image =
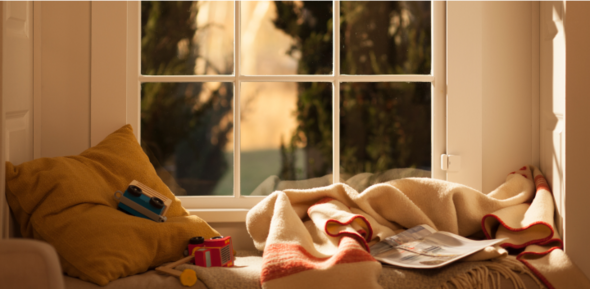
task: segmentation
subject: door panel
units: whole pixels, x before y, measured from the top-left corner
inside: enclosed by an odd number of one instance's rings
[[[3,117],[5,122],[4,145],[6,161],[10,161],[17,164],[33,159],[33,131],[32,126],[33,90],[32,19],[32,2],[4,2],[3,26]]]
[[[0,196],[4,195],[4,161],[10,161],[16,165],[33,159],[33,55],[32,10],[33,6],[32,2],[1,2],[2,28],[2,134],[2,157],[0,161],[2,165],[0,188]],[[14,236],[14,222],[9,222],[9,210],[3,196],[0,200],[0,221],[3,237]]]

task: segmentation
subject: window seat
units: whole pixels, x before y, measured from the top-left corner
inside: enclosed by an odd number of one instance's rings
[[[105,289],[162,288],[179,289],[184,288],[176,277],[158,274],[153,270],[113,281],[104,287],[62,274],[57,255],[53,247],[44,242],[25,239],[0,240],[0,282],[8,288],[71,289]],[[239,251],[236,257],[236,268],[197,268],[197,275],[199,279],[191,288],[199,289],[228,288],[260,288],[259,273],[262,267],[262,256],[256,251]],[[481,266],[483,262],[460,262],[435,270],[413,270],[384,266],[378,283],[385,288],[426,288],[439,287],[446,282],[449,277],[456,276],[472,271]],[[526,288],[540,288],[537,281],[528,274],[523,272],[517,275],[522,278],[518,282]],[[512,281],[504,277],[500,277],[497,288],[517,288]],[[186,267],[191,265],[182,265],[178,268]],[[492,281],[490,277],[490,286]]]

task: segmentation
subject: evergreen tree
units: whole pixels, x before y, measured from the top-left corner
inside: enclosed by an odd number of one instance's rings
[[[409,167],[430,169],[431,151],[430,83],[370,83],[342,83],[340,91],[341,100],[340,129],[341,170],[345,175],[367,172],[380,173],[392,168]],[[341,15],[340,46],[341,74],[430,74],[431,56],[430,2],[380,1],[342,1],[340,5]],[[306,1],[297,3],[281,1],[275,3],[278,15],[273,24],[296,40],[288,52],[291,56],[299,58],[298,74],[328,74],[332,72],[332,1]],[[305,143],[308,178],[330,171],[332,156],[332,93],[329,85],[318,83],[298,83],[297,117],[298,125],[289,145],[281,147],[282,154],[293,153],[297,144]],[[283,157],[281,178],[290,179],[294,174],[293,157]]]
[[[162,167],[173,159],[175,170],[174,175],[178,183],[190,195],[209,195],[228,168],[228,164],[224,157],[224,149],[228,142],[228,135],[233,129],[232,113],[233,85],[229,83],[222,83],[205,102],[198,99],[204,88],[202,83],[144,83],[142,87],[141,110],[141,130],[142,144],[155,168],[161,171]],[[142,2],[141,72],[147,75],[193,75],[197,58],[203,58],[199,53],[199,45],[193,39],[197,30],[195,19],[198,12],[197,2],[174,1],[166,2]],[[231,72],[233,63],[223,68],[213,67],[220,74]],[[182,43],[186,46],[181,50],[178,43]],[[205,59],[205,63],[210,67],[211,63]]]

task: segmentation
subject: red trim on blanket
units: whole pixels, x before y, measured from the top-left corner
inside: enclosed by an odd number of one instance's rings
[[[513,228],[507,225],[497,216],[493,214],[486,214],[482,219],[481,225],[485,235],[487,239],[492,239],[491,235],[486,229],[485,222],[488,217],[492,217],[496,219],[502,226],[509,230],[514,232],[518,232],[523,231],[532,227],[536,225],[543,225],[547,226],[550,230],[551,234],[541,239],[532,240],[523,244],[502,243],[500,246],[503,247],[508,247],[518,249],[523,248],[529,245],[534,244],[538,244],[543,243],[551,239],[554,234],[554,230],[551,225],[545,222],[541,221],[536,222],[532,223],[525,227],[521,228]]]
[[[540,252],[536,252],[526,251],[519,253],[516,257],[516,259],[520,260],[521,257],[528,254],[532,255],[536,255],[539,256],[548,254],[554,250],[559,249],[561,250],[563,248],[555,246],[554,246],[545,251]]]
[[[339,245],[337,252],[331,257],[321,258],[311,255],[305,248],[299,244],[271,244],[266,247],[264,251],[261,278],[261,284],[275,279],[289,276],[298,273],[310,270],[320,270],[329,268],[339,264],[345,264],[371,261],[372,262],[377,262],[374,258],[361,247],[355,239],[343,237]]]
[[[342,234],[351,235],[362,240],[362,244],[369,253],[370,251],[367,241],[371,240],[373,236],[373,231],[372,227],[370,223],[364,216],[360,215],[355,215],[350,219],[343,223],[339,221],[334,219],[330,219],[326,221],[325,225],[324,230],[329,236],[333,237],[337,237]],[[368,228],[368,235],[364,230],[360,230],[365,232],[366,236],[363,237],[362,234],[345,231],[341,231],[336,234],[331,234],[327,228],[330,223],[336,223],[342,226],[350,225],[356,218],[360,218],[364,221]]]
[[[538,271],[535,267],[526,260],[522,259],[522,255],[523,256],[528,254],[541,256],[542,255],[546,255],[553,251],[553,250],[560,249],[562,249],[558,247],[553,247],[543,252],[522,252],[516,256],[516,259],[526,265],[545,285],[546,286],[551,289],[555,289],[554,288],[550,282],[546,279],[542,273]],[[554,240],[558,240],[560,239],[556,239]]]
[[[547,288],[551,289],[555,289],[549,281],[533,266],[528,262],[525,260],[518,260],[520,261],[532,271],[544,284]]]
[[[370,249],[367,242],[360,234],[353,232],[344,231],[337,232],[339,233],[335,235],[327,234],[333,237],[344,237],[344,236],[352,238],[356,240],[361,245],[362,245],[365,250],[370,253]],[[341,238],[340,242],[342,240]]]
[[[549,244],[553,242],[559,242],[560,244],[560,246],[558,246],[560,249],[563,249],[564,245],[562,240],[557,238],[553,238],[553,239],[548,240],[544,242],[537,244],[543,246],[544,246]],[[552,246],[555,247],[556,247],[556,246]]]
[[[537,175],[534,180],[535,180],[536,189],[536,193],[537,193],[542,190],[546,190],[550,193],[552,193],[549,187],[545,177],[542,175]]]

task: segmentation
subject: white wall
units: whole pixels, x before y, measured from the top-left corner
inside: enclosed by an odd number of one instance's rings
[[[447,9],[447,154],[462,156],[462,168],[458,171],[448,171],[446,180],[464,184],[478,190],[482,190],[482,151],[483,147],[482,142],[482,46],[482,28],[483,2],[447,2]]]
[[[559,232],[563,237],[564,229],[563,222],[565,215],[565,190],[564,173],[565,123],[565,83],[566,79],[565,70],[566,65],[565,54],[564,2],[559,1],[541,2],[540,17],[540,148],[540,167],[551,186],[556,206],[556,226]]]
[[[462,168],[456,172],[448,172],[447,180],[462,183],[487,193],[503,183],[507,174],[525,165],[538,165],[538,14],[539,4],[534,2],[448,2],[447,11],[448,48],[447,129],[447,154],[462,156]]]
[[[126,43],[126,30],[117,23],[126,20],[126,2],[48,2],[35,2],[36,33],[35,38],[35,118],[34,122],[35,140],[35,157],[52,157],[78,154],[92,145],[96,145],[109,134],[127,123],[126,118],[126,49],[111,43],[115,42]],[[112,25],[93,25],[98,21]],[[103,17],[108,17],[108,21],[101,21]],[[96,59],[103,59],[99,63]]]
[[[590,252],[587,245],[590,238],[590,230],[588,230],[588,223],[590,219],[590,192],[588,184],[588,179],[590,160],[590,90],[588,86],[590,82],[590,74],[588,70],[590,66],[590,35],[588,31],[590,24],[590,2],[572,2],[568,1],[565,6],[564,20],[565,26],[565,56],[566,62],[565,73],[566,77],[565,90],[566,94],[565,101],[565,169],[564,173],[565,189],[565,251],[568,255],[590,279]]]
[[[586,32],[590,24],[590,20],[587,16],[590,12],[590,2],[574,2],[552,1],[541,3],[540,16],[540,84],[541,94],[540,110],[541,168],[545,173],[551,186],[556,204],[556,224],[564,239],[565,251],[575,264],[590,278],[590,253],[587,249],[587,244],[590,237],[587,224],[590,219],[590,211],[587,207],[590,203],[590,194],[587,187],[590,139],[590,115],[587,111],[590,107],[588,67],[590,67],[590,35]]]
[[[484,2],[482,20],[482,114],[483,150],[482,188],[483,192],[490,192],[504,182],[507,174],[525,165],[538,165],[538,116],[533,119],[533,111],[538,111],[538,65],[539,61],[538,44],[538,3],[527,1],[515,2]]]
[[[89,147],[90,141],[90,2],[35,2],[35,42],[35,118],[34,122],[35,140],[35,157],[52,157],[78,154]]]
[[[115,45],[115,43],[127,43],[127,2],[113,2],[96,1],[91,3],[91,33],[92,37],[90,62],[91,68],[90,141],[91,146],[96,145],[112,132],[127,124],[127,114],[126,65],[127,49],[126,45]]]

